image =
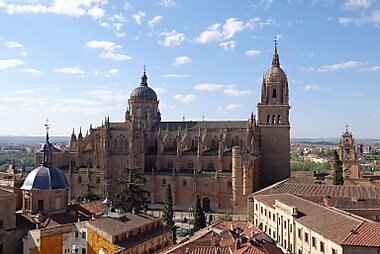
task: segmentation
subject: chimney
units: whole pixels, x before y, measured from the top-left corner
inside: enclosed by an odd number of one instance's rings
[[[323,205],[327,207],[330,206],[331,198],[331,196],[330,196],[326,195],[328,196],[323,197]]]

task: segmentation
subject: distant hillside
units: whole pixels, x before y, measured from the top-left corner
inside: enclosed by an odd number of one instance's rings
[[[42,143],[45,141],[45,136],[0,136],[0,145],[7,144],[18,144],[31,145],[35,144]],[[66,136],[52,136],[51,138],[50,136],[50,141],[54,143],[55,142],[69,142],[70,138]]]
[[[339,144],[339,138],[294,138],[290,140],[292,144],[309,145],[332,146],[335,146]],[[354,140],[356,144],[380,144],[380,139],[362,138],[358,138]]]

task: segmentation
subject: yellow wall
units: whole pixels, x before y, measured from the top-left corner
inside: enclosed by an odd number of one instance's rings
[[[106,254],[110,254],[117,250],[119,248],[95,232],[89,229],[87,229],[87,253],[90,254],[98,254],[100,249],[104,250]]]
[[[63,238],[63,234],[61,233],[59,234],[50,235],[42,237],[41,236],[40,242],[40,246],[42,246],[43,247],[38,247],[31,249],[30,250],[30,254],[61,254],[62,252]]]

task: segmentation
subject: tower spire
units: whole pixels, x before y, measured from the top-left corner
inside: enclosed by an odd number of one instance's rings
[[[147,79],[148,79],[146,73],[146,66],[144,63],[143,72],[143,76],[141,78],[141,86],[148,86]]]
[[[275,36],[274,41],[275,49],[272,60],[272,66],[279,67],[280,67],[280,64],[278,52],[277,48],[278,42],[277,36]]]
[[[44,126],[45,126],[46,132],[46,142],[49,142],[49,130],[50,128],[49,119],[46,119],[46,122]]]

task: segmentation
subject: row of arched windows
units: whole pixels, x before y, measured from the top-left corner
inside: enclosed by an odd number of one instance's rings
[[[212,161],[211,161],[208,163],[207,170],[214,170],[215,168],[214,162]],[[189,160],[191,161],[188,161],[187,165],[187,169],[194,169],[194,165],[193,161]],[[174,164],[171,160],[167,162],[167,167],[168,169],[172,169],[174,168]]]
[[[276,115],[267,115],[267,124],[270,125],[278,125],[282,124],[281,114],[280,116],[279,114],[276,118]]]
[[[114,151],[123,152],[129,151],[128,150],[128,139],[126,137],[122,136],[117,136],[114,141]]]

